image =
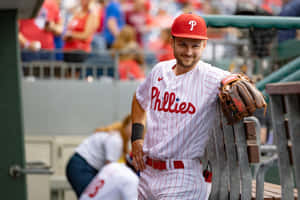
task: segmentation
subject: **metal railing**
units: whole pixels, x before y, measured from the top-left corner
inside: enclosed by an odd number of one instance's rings
[[[119,58],[117,54],[113,57],[110,51],[102,51],[97,53],[93,52],[92,53],[78,52],[65,52],[58,50],[52,51],[48,51],[42,50],[38,52],[34,52],[23,50],[22,53],[22,70],[24,78],[35,79],[84,79],[88,77],[92,77],[96,79],[104,76],[110,77],[114,79],[118,79],[118,73],[114,73],[117,71],[118,61]],[[64,60],[62,56],[66,56],[70,55],[73,57]]]
[[[30,80],[43,79],[53,79],[58,80],[63,79],[92,80],[96,80],[108,77],[115,80],[119,79],[118,67],[120,52],[109,51],[105,50],[98,52],[85,53],[83,52],[71,52],[75,58],[76,62],[67,62],[63,60],[63,55],[65,55],[69,52],[64,52],[60,50],[50,51],[42,50],[38,52],[33,52],[26,50],[22,50],[22,70],[23,78]],[[243,49],[242,55],[243,62],[246,63],[248,58],[247,48],[245,48],[248,44],[248,40],[227,41],[229,40],[209,40],[208,43],[212,47],[205,52],[207,56],[204,60],[218,67],[223,59],[229,60],[229,61],[234,59],[238,50],[239,49]],[[144,57],[146,67],[145,71],[146,75],[158,61],[157,56],[160,53],[166,53],[162,51],[156,52],[143,50],[145,51],[140,52]],[[225,49],[222,55],[218,57],[217,49],[220,45]],[[228,69],[229,63],[225,63],[226,66],[221,67]],[[230,52],[231,56],[228,56],[228,52]],[[80,61],[79,57],[84,58]]]

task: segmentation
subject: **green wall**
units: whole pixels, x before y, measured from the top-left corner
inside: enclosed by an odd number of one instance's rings
[[[14,178],[9,175],[9,169],[11,165],[17,164],[24,168],[24,148],[23,125],[20,90],[20,63],[17,39],[17,10],[0,10],[0,25],[1,29],[0,40],[0,66],[1,70],[0,77],[0,123],[1,127],[0,152],[1,161],[0,166],[0,177],[1,199],[22,200],[26,200],[26,183],[25,176],[22,176]]]

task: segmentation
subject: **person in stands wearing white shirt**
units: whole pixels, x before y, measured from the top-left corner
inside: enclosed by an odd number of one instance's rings
[[[131,116],[127,115],[121,123],[116,123],[108,127],[102,128],[97,128],[94,134],[85,139],[75,150],[75,152],[72,156],[67,164],[66,171],[67,178],[69,182],[76,194],[78,198],[79,198],[85,189],[90,183],[100,170],[107,164],[112,162],[116,162],[128,153],[128,142],[130,138],[131,134]]]

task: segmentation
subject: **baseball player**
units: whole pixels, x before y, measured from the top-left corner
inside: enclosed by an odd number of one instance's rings
[[[113,162],[117,162],[121,158],[122,154],[125,156],[128,150],[127,145],[131,135],[131,116],[127,115],[121,123],[114,123],[113,125],[103,128],[98,128],[94,134],[88,137],[76,148],[74,153],[71,157],[67,164],[66,169],[66,175],[69,182],[76,194],[79,199],[82,193],[102,168],[107,164]]]
[[[171,28],[172,40],[172,46],[175,59],[158,63],[152,70],[145,80],[137,89],[132,101],[132,143],[133,163],[136,169],[140,171],[140,181],[138,189],[139,196],[138,200],[149,200],[153,199],[158,200],[162,199],[167,200],[173,199],[198,200],[208,199],[208,187],[203,178],[200,157],[203,155],[206,144],[210,136],[210,130],[214,124],[214,120],[216,112],[216,103],[218,92],[218,88],[222,79],[231,73],[222,70],[200,60],[202,54],[206,46],[207,39],[206,30],[206,24],[203,18],[194,14],[182,14],[174,20]],[[143,131],[147,119],[147,130],[145,136],[143,136]]]
[[[112,163],[105,165],[102,169],[92,181],[81,195],[80,200],[136,200],[138,195],[137,190],[139,180],[137,175],[128,167],[124,164],[120,163]]]

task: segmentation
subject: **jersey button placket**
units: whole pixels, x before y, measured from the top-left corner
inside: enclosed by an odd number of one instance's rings
[[[173,164],[172,166],[173,161],[171,160],[166,160],[167,166],[167,170],[169,170],[173,169]]]
[[[174,77],[170,82],[169,88],[170,90],[174,90],[176,87],[176,80]]]

